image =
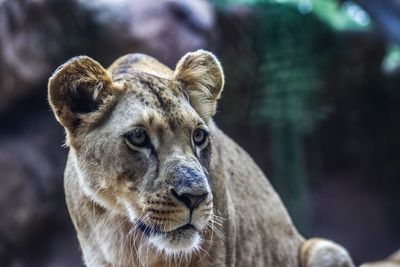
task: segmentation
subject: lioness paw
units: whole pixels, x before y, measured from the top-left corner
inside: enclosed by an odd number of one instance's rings
[[[360,267],[400,267],[400,250],[395,253],[391,255],[388,259],[380,261],[375,262],[367,263],[362,264]]]
[[[363,264],[359,267],[400,267],[400,263],[393,262],[389,261],[380,261],[382,262],[368,263]]]
[[[346,249],[339,245],[331,241],[317,238],[312,238],[314,239],[307,240],[303,245],[300,252],[300,259],[301,267],[353,267],[354,264],[349,254]]]

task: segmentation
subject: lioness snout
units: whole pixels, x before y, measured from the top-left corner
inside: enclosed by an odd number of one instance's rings
[[[199,206],[210,194],[209,187],[207,179],[204,174],[197,170],[191,166],[183,165],[180,164],[174,167],[171,176],[172,181],[170,192],[171,196],[177,200],[185,205],[188,209],[193,210]]]
[[[171,194],[178,200],[183,203],[191,210],[192,210],[199,206],[201,202],[203,202],[206,198],[208,194],[208,192],[197,195],[192,194],[188,193],[179,194],[173,189],[171,189]]]

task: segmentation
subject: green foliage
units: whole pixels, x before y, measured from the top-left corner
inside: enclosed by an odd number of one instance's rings
[[[317,16],[334,29],[339,30],[365,30],[369,28],[371,23],[370,19],[367,13],[362,10],[358,5],[351,1],[347,1],[341,6],[337,0],[216,0],[216,3],[221,6],[233,4],[242,4],[257,7],[264,4],[278,4],[287,6],[291,6],[297,9],[300,14],[305,14],[312,13]]]
[[[216,2],[222,7],[232,4],[246,4],[253,10],[255,17],[255,28],[250,32],[255,36],[248,36],[254,43],[253,48],[258,58],[257,65],[253,83],[247,121],[254,125],[267,125],[270,131],[274,167],[271,179],[288,208],[295,222],[303,232],[307,233],[310,225],[309,221],[310,215],[308,200],[308,185],[309,177],[306,158],[304,137],[315,129],[318,123],[328,115],[329,109],[324,100],[326,92],[326,80],[334,55],[331,51],[335,51],[335,32],[344,29],[366,29],[367,24],[361,25],[348,14],[359,15],[360,10],[348,3],[346,9],[341,9],[335,0],[281,0],[277,1],[243,0],[220,0]]]
[[[371,24],[370,19],[368,14],[352,1],[346,1],[341,7],[337,0],[313,0],[313,12],[320,18],[335,30],[366,30],[370,28]]]
[[[256,86],[253,90],[248,120],[255,124],[268,123],[274,128],[284,126],[288,124],[296,126],[294,130],[301,134],[312,131],[316,124],[328,114],[329,108],[323,102],[324,73],[328,68],[331,55],[330,49],[334,50],[333,45],[330,41],[335,31],[346,29],[367,29],[369,24],[360,24],[355,18],[365,15],[361,9],[351,2],[347,2],[340,7],[336,0],[219,0],[215,1],[223,8],[232,4],[245,4],[251,7],[256,14],[257,28],[252,32],[255,36],[249,36],[249,40],[255,38],[256,53],[259,58]],[[364,18],[364,22],[369,20]]]
[[[400,46],[398,45],[393,45],[391,46],[390,46],[382,63],[382,67],[384,72],[389,73],[391,73],[399,70],[400,68]]]
[[[258,123],[268,122],[273,129],[286,128],[291,125],[292,130],[300,134],[311,131],[317,123],[326,115],[326,111],[321,103],[321,98],[323,85],[322,74],[328,61],[329,54],[325,50],[328,43],[321,46],[320,39],[329,39],[331,32],[319,19],[312,14],[304,15],[299,14],[293,7],[289,6],[273,4],[265,4],[257,8],[259,30],[258,31],[258,51],[261,58],[258,76],[258,85],[256,89],[251,115],[253,122]]]

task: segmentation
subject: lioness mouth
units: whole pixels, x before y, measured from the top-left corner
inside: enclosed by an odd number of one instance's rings
[[[172,231],[183,230],[192,229],[197,230],[192,224],[188,223],[187,224],[178,228]]]
[[[191,229],[198,231],[195,226],[191,225],[193,224],[188,223],[178,228],[174,229],[170,231],[163,231],[155,227],[151,226],[148,225],[141,221],[140,220],[137,224],[137,228],[143,232],[146,236],[150,236],[164,234],[170,233],[178,231],[183,231]]]

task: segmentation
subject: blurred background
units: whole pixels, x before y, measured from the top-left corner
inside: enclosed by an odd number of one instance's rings
[[[23,267],[60,267],[81,266],[79,247],[64,202],[62,177],[68,149],[62,147],[64,134],[51,113],[47,100],[47,80],[56,67],[71,57],[82,54],[89,55],[106,67],[121,55],[131,52],[147,53],[173,68],[178,59],[187,52],[202,48],[212,50],[221,59],[226,75],[226,85],[216,118],[217,124],[251,154],[267,175],[281,196],[298,228],[306,237],[321,236],[335,240],[347,247],[357,263],[383,258],[400,247],[400,57],[400,0],[357,0],[351,1],[329,0],[129,0],[0,0],[0,266]]]

